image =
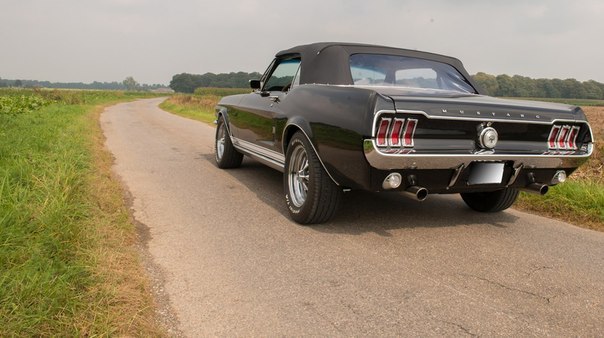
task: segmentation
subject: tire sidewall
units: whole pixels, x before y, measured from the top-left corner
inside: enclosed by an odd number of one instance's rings
[[[222,129],[225,135],[225,143],[226,141],[226,129],[224,120],[223,116],[218,119],[215,136],[214,147],[215,160],[218,165],[220,165],[221,161],[224,157],[224,150],[223,148],[223,153],[221,158],[218,157],[218,142],[219,134],[221,130]]]
[[[289,182],[289,178],[291,155],[297,147],[303,147],[310,164],[312,156],[314,161],[314,154],[308,145],[306,139],[297,135],[295,135],[290,142],[286,154],[285,172],[284,177],[285,196],[286,204],[292,217],[299,222],[303,222],[309,215],[313,207],[312,200],[316,190],[315,183],[315,175],[313,166],[309,165],[309,178],[307,195],[306,199],[302,205],[298,207],[292,201]]]

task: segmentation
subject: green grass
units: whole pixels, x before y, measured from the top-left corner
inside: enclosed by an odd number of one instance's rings
[[[211,124],[216,119],[214,109],[216,105],[223,96],[250,93],[252,89],[238,88],[222,88],[202,87],[196,89],[194,94],[175,94],[161,104],[160,108],[175,114],[188,118]]]
[[[243,94],[252,92],[252,88],[223,88],[205,87],[201,87],[194,90],[194,95],[199,96],[205,96],[207,95],[223,97],[224,96],[239,94]]]
[[[604,231],[604,184],[582,180],[573,181],[571,180],[557,186],[551,187],[548,193],[544,196],[522,193],[517,205],[521,209],[531,211],[537,211],[548,216],[564,220],[581,226],[598,230]]]
[[[47,91],[43,94],[32,91],[0,91],[0,97],[21,96],[35,96],[55,103],[13,114],[0,114],[0,336],[70,336],[123,334],[128,333],[116,319],[127,321],[135,318],[119,318],[111,304],[121,297],[116,289],[117,284],[108,273],[102,246],[115,234],[133,234],[134,230],[124,214],[126,210],[104,210],[100,207],[108,197],[99,197],[94,191],[99,189],[97,177],[109,174],[99,172],[95,156],[100,130],[92,112],[98,105],[131,99],[139,95],[132,93],[108,92]],[[105,221],[120,218],[119,228],[111,231],[99,227],[112,225]],[[121,199],[120,191],[114,192],[112,197]],[[140,330],[135,322],[133,330]]]
[[[216,119],[214,108],[220,98],[219,96],[211,95],[205,95],[201,96],[182,94],[176,94],[161,103],[159,107],[174,114],[195,120],[210,124]]]

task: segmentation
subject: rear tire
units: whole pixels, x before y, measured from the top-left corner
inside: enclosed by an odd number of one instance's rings
[[[300,224],[307,225],[326,222],[332,218],[337,210],[341,199],[342,191],[331,179],[323,167],[312,147],[309,140],[300,132],[296,132],[292,138],[287,149],[284,177],[284,188],[286,196],[286,203],[292,219]]]
[[[218,167],[222,169],[235,168],[239,167],[242,163],[243,155],[235,149],[232,143],[223,117],[221,115],[218,119],[217,124],[215,140],[215,159]]]
[[[519,193],[518,189],[508,188],[490,192],[462,193],[460,194],[465,203],[472,209],[481,212],[498,212],[506,209],[513,205]]]

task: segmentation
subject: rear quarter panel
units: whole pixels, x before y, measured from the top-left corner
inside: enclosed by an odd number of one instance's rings
[[[393,102],[371,90],[340,86],[316,85],[303,85],[293,89],[283,101],[281,106],[285,114],[285,118],[277,122],[277,135],[281,135],[284,152],[293,131],[297,128],[304,130],[317,151],[326,168],[334,180],[341,186],[356,189],[369,189],[370,183],[370,167],[364,156],[363,149],[363,138],[371,136],[373,118],[376,107],[383,109],[393,109]]]

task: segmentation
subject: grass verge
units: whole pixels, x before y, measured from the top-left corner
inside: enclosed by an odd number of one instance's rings
[[[596,146],[590,159],[574,173],[570,176],[567,182],[551,188],[546,196],[536,196],[523,193],[514,206],[515,208],[562,220],[583,227],[600,231],[604,231],[604,141],[604,106],[584,106],[583,109],[589,121],[596,139]],[[572,104],[572,101],[556,100],[560,102]]]
[[[205,95],[201,96],[182,94],[175,94],[160,104],[159,107],[167,111],[183,117],[199,121],[210,124],[216,119],[214,112],[214,108],[220,99],[220,97],[215,95]]]
[[[203,87],[195,89],[195,94],[175,94],[160,104],[160,108],[175,114],[188,118],[211,124],[216,118],[214,108],[223,96],[230,95],[249,93],[252,89],[238,88],[220,88]]]
[[[551,187],[548,193],[544,196],[540,196],[524,193],[523,192],[513,208],[536,213],[553,218],[558,219],[583,227],[600,231],[604,231],[604,185],[598,184],[594,182],[579,180],[568,181],[558,186]]]
[[[111,176],[112,157],[104,150],[103,139],[98,120],[103,105],[131,99],[141,95],[115,92],[48,91],[43,95],[29,91],[20,91],[18,95],[37,95],[54,102],[47,106],[15,115],[0,114],[0,248],[0,336],[96,336],[117,335],[154,336],[164,334],[155,322],[153,303],[145,275],[138,260],[135,230],[123,201],[120,186]],[[0,91],[0,96],[11,96],[12,92]]]

